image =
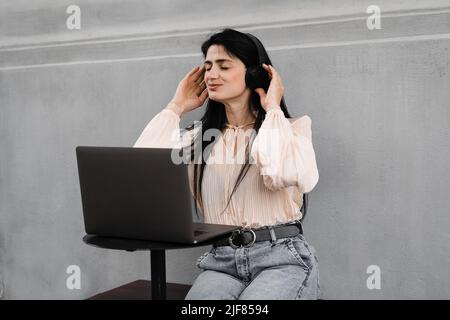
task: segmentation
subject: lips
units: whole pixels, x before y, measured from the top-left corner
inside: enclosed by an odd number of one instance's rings
[[[208,89],[210,90],[214,90],[218,88],[218,87],[222,85],[216,85],[218,84],[214,85],[208,85]]]

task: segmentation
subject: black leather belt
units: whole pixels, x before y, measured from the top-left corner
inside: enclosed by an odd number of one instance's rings
[[[214,247],[223,246],[230,246],[236,249],[242,247],[248,247],[252,246],[255,242],[264,241],[274,241],[277,239],[291,237],[296,236],[299,234],[303,234],[302,226],[300,222],[293,224],[287,224],[276,226],[270,226],[255,230],[248,228],[243,228],[233,231],[230,237],[216,241],[213,245]]]

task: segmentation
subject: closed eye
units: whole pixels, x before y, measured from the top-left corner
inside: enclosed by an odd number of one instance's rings
[[[222,70],[226,70],[230,68],[221,67]],[[211,69],[205,69],[205,71],[209,71]]]

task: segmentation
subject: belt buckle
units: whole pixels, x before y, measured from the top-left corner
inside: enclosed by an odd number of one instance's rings
[[[228,240],[231,247],[235,249],[244,247],[245,248],[250,247],[255,243],[256,239],[256,235],[254,231],[250,228],[241,228],[243,229],[234,230]],[[247,244],[246,245],[240,244],[240,246],[235,245],[233,242],[233,240],[236,235],[240,235],[245,233],[246,232],[250,232],[252,235],[252,240]]]

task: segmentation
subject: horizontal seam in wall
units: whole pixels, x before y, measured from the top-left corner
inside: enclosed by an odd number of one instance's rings
[[[51,43],[39,45],[20,45],[0,48],[0,52],[17,51],[56,47],[75,46],[121,42],[137,41],[161,39],[176,37],[186,37],[198,35],[207,35],[212,32],[196,31],[176,33],[176,31],[169,31],[159,35],[135,36],[131,35],[121,36],[117,38],[82,40],[71,40],[60,43]],[[268,23],[261,25],[256,25],[234,26],[234,28],[243,31],[267,30],[285,27],[290,27],[315,25],[354,21],[363,21],[367,19],[369,15],[361,16],[350,15],[345,17],[324,17],[301,20],[295,20],[291,22],[278,22]],[[450,13],[450,8],[445,8],[410,11],[386,12],[381,11],[381,17],[387,17],[391,18],[396,17],[427,15],[432,15]],[[220,30],[226,26],[221,27],[215,27],[211,29]]]
[[[368,44],[377,44],[399,42],[407,42],[450,39],[450,33],[443,34],[414,36],[397,37],[378,39],[332,42],[317,43],[305,45],[300,44],[296,45],[279,46],[271,47],[266,47],[268,52],[289,50],[296,49],[319,48],[324,47],[333,47]],[[47,67],[63,66],[85,64],[109,63],[120,62],[157,60],[179,58],[201,57],[202,53],[189,53],[187,54],[182,54],[164,55],[132,58],[100,60],[78,61],[69,62],[53,63],[40,64],[16,66],[4,67],[0,67],[0,71]]]

